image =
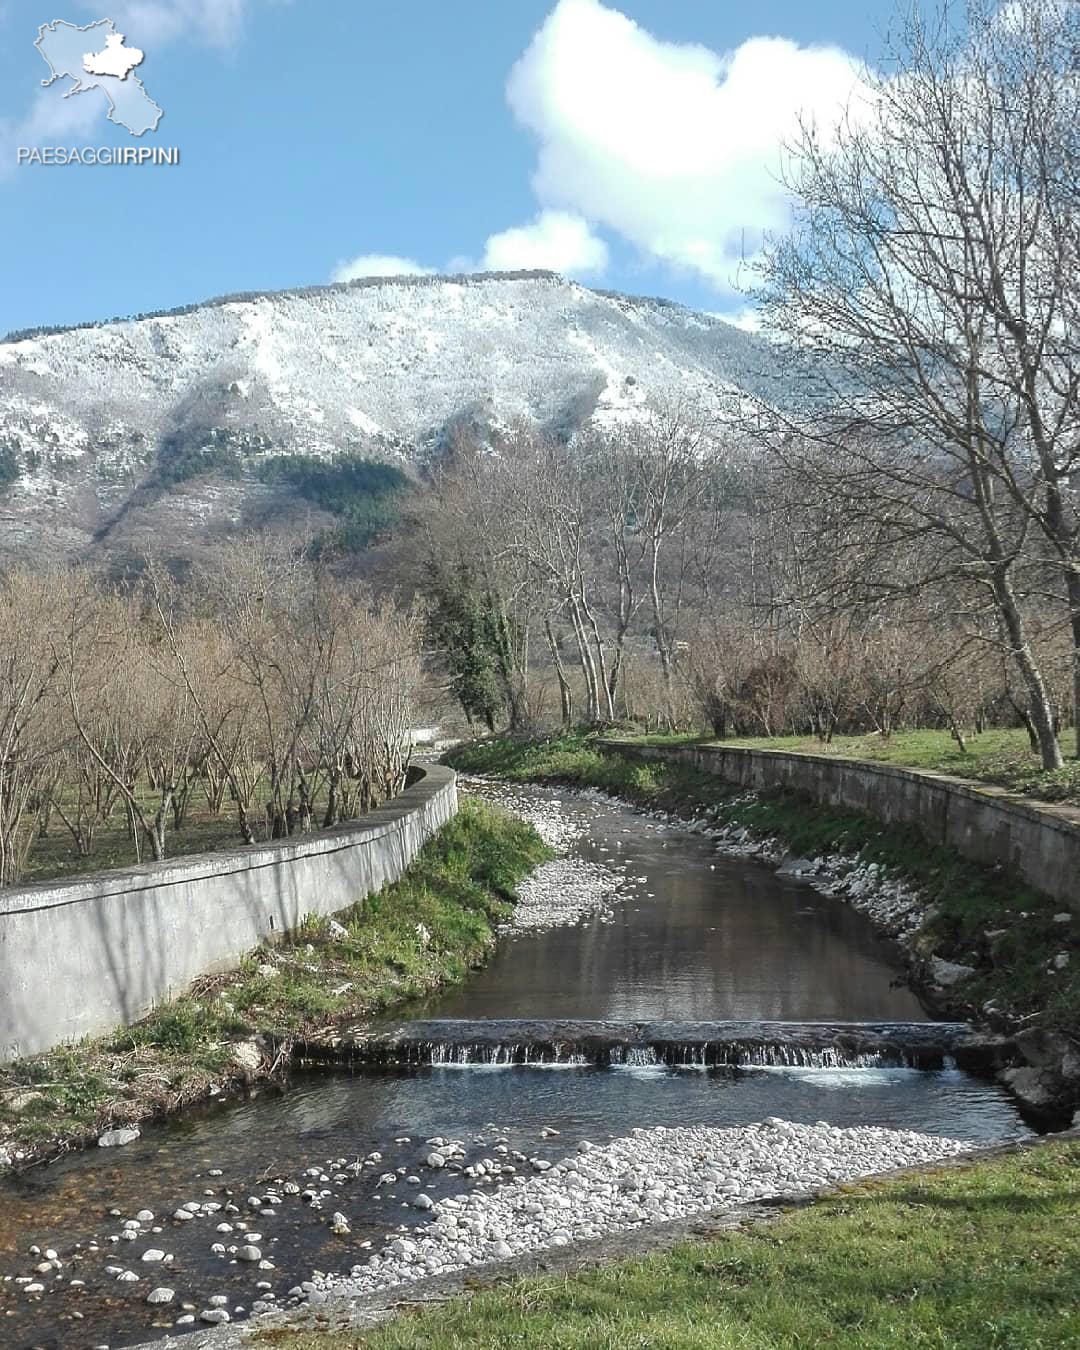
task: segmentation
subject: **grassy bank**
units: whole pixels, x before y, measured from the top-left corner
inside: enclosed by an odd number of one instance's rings
[[[869,760],[940,772],[993,784],[1024,795],[1054,803],[1080,805],[1080,760],[1071,757],[1060,770],[1043,771],[1037,756],[1031,751],[1026,731],[1020,729],[996,729],[968,737],[963,751],[947,732],[931,730],[899,731],[884,739],[879,734],[839,736],[826,743],[812,737],[732,738],[721,743],[733,747],[781,750]],[[646,743],[658,744],[717,743],[709,736],[688,734],[670,736],[656,735],[637,738]],[[1072,740],[1071,731],[1062,743],[1067,754]]]
[[[1077,1272],[1080,1267],[1080,1144],[1053,1145],[967,1168],[848,1188],[842,1195],[749,1231],[580,1274],[524,1280],[419,1314],[403,1314],[375,1333],[264,1331],[254,1341],[286,1350],[468,1350],[474,1347],[534,1347],[539,1350],[808,1350],[821,1346],[853,1350],[1055,1350],[1080,1344]]]
[[[461,979],[493,951],[497,923],[510,913],[517,884],[549,853],[531,826],[490,807],[466,800],[455,818],[428,844],[402,879],[331,921],[313,920],[278,944],[253,951],[235,971],[203,981],[187,996],[161,1007],[150,1018],[110,1036],[0,1067],[0,1148],[35,1158],[81,1142],[112,1125],[143,1120],[269,1074],[273,1066],[266,1047],[294,1038],[315,1039],[331,1034],[344,1023]]]
[[[1038,1025],[1080,1029],[1080,952],[1067,927],[1053,921],[1060,905],[1006,874],[971,863],[950,850],[929,844],[913,829],[883,826],[879,820],[854,812],[824,808],[789,793],[777,792],[751,797],[712,776],[675,763],[645,762],[599,752],[592,738],[571,735],[539,741],[499,738],[458,747],[446,758],[460,771],[499,775],[512,781],[533,781],[595,787],[642,806],[654,806],[686,816],[706,816],[719,825],[738,823],[761,837],[778,837],[798,854],[811,857],[829,853],[856,855],[900,873],[917,885],[928,898],[928,917],[917,943],[917,951],[975,967],[976,974],[956,989],[968,1007],[977,1011],[990,1001],[1010,1016],[1038,1017]],[[1072,947],[1072,958],[1065,970],[1055,969],[1055,957]]]

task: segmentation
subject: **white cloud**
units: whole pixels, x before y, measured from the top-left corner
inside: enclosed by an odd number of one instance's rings
[[[0,177],[13,172],[17,161],[17,148],[22,147],[32,148],[45,145],[68,144],[72,136],[81,137],[88,134],[93,126],[103,120],[106,107],[99,97],[90,92],[65,99],[54,85],[49,91],[41,91],[35,97],[27,114],[20,119],[0,119]]]
[[[116,0],[107,11],[118,32],[124,33],[130,40],[150,48],[180,39],[194,40],[209,46],[226,47],[238,39],[251,8],[251,0]],[[101,7],[100,0],[80,0],[82,8],[97,14]]]
[[[542,212],[530,225],[511,228],[488,237],[482,266],[485,270],[508,271],[523,269],[546,269],[570,275],[602,272],[608,264],[608,249],[605,243],[581,216],[561,211],[550,210]]]
[[[433,270],[422,265],[411,259],[392,255],[366,254],[357,257],[350,261],[339,263],[332,275],[332,282],[344,282],[366,277],[384,277],[430,275]]]
[[[754,307],[746,306],[737,310],[728,312],[713,312],[713,316],[732,326],[751,333],[759,332],[762,327],[762,321],[760,313]]]
[[[508,77],[507,97],[516,118],[538,138],[539,156],[532,184],[543,207],[575,212],[586,221],[618,231],[650,258],[701,273],[723,289],[732,284],[740,258],[757,252],[765,233],[783,231],[789,222],[789,203],[778,182],[782,145],[795,134],[800,113],[828,132],[857,87],[863,67],[848,53],[833,47],[803,48],[784,38],[754,37],[729,53],[659,41],[616,9],[594,0],[560,0]]]

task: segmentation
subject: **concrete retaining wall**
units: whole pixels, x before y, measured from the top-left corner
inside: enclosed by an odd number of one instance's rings
[[[285,843],[253,846],[112,871],[73,880],[0,891],[0,1063],[133,1022],[204,974],[228,968],[264,940],[297,927],[305,916],[334,914],[399,878],[425,843],[457,810],[455,774],[447,767],[428,765],[422,776],[391,802],[357,822]]]
[[[981,864],[1003,866],[1076,913],[1080,913],[1080,809],[1037,805],[1016,794],[945,775],[879,763],[828,756],[720,746],[651,746],[628,742],[604,742],[600,749],[640,758],[681,762],[748,789],[784,788],[803,794],[818,803],[855,809],[886,822],[916,826],[929,842],[948,845],[961,855]]]

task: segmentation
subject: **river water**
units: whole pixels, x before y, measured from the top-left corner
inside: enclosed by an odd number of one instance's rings
[[[434,1200],[467,1188],[461,1173],[422,1167],[432,1136],[462,1140],[467,1161],[519,1152],[555,1160],[584,1136],[598,1143],[642,1125],[740,1125],[774,1115],[795,1121],[885,1125],[986,1141],[1029,1133],[1009,1099],[995,1087],[952,1069],[701,1069],[665,1067],[430,1065],[409,1069],[301,1075],[242,1104],[204,1108],[157,1128],[122,1150],[87,1150],[0,1188],[0,1344],[18,1350],[130,1345],[160,1334],[223,1295],[235,1321],[269,1292],[278,1300],[314,1271],[347,1270],[400,1225],[422,1225],[412,1174]],[[444,1018],[723,1019],[918,1021],[927,1017],[864,917],[754,860],[724,858],[708,839],[611,805],[538,790],[515,790],[510,796],[526,811],[571,839],[568,854],[616,889],[602,908],[574,926],[506,935],[490,965],[463,985],[400,1015]],[[28,1296],[14,1278],[35,1275],[31,1244],[55,1250],[64,1267],[41,1280],[45,1292]],[[241,1222],[274,1269],[263,1270],[210,1249],[247,1243]],[[183,1202],[207,1201],[239,1209],[181,1223],[170,1217]],[[119,1240],[121,1225],[143,1208],[159,1216],[132,1241]],[[286,1191],[286,1183],[329,1191],[318,1211]],[[349,1215],[351,1234],[334,1237],[326,1220],[337,1209]],[[158,1285],[176,1290],[171,1305],[150,1306],[145,1296]],[[344,1167],[375,1150],[383,1160],[354,1177]],[[149,1247],[173,1257],[167,1265],[140,1260]],[[400,1170],[393,1184],[378,1184],[378,1176]],[[138,1274],[138,1281],[118,1281],[116,1270]],[[232,1234],[216,1233],[217,1222],[232,1222]]]

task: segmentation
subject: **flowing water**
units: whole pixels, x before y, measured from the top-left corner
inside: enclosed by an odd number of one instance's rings
[[[25,1294],[11,1279],[0,1283],[0,1346],[12,1350],[130,1345],[165,1332],[188,1307],[197,1314],[215,1293],[248,1310],[265,1280],[279,1300],[314,1270],[349,1269],[400,1224],[423,1224],[408,1175],[418,1175],[432,1199],[464,1189],[460,1173],[424,1170],[425,1139],[442,1136],[465,1141],[468,1162],[505,1149],[554,1160],[583,1137],[598,1143],[641,1125],[740,1125],[772,1115],[800,1121],[894,1126],[987,1141],[1028,1133],[1010,1100],[994,1086],[952,1069],[761,1066],[733,1069],[630,1062],[605,1068],[570,1064],[510,1066],[448,1063],[347,1073],[296,1075],[284,1090],[268,1089],[244,1104],[201,1109],[157,1128],[122,1150],[88,1150],[0,1188],[0,1279],[35,1273],[29,1245],[55,1249],[65,1266],[39,1296]],[[617,872],[622,890],[609,906],[574,927],[508,935],[490,965],[459,988],[403,1012],[403,1017],[887,1021],[925,1021],[925,1014],[866,920],[842,904],[755,861],[725,859],[707,839],[615,807],[537,791],[516,794],[537,813],[553,812],[580,833],[571,856]],[[263,1271],[210,1249],[247,1242],[237,1222],[262,1235],[257,1244],[275,1268]],[[178,1224],[170,1217],[182,1202],[210,1200],[241,1210]],[[160,1217],[134,1241],[108,1241],[143,1207]],[[330,1191],[317,1213],[284,1183]],[[146,1294],[158,1285],[176,1290],[176,1302],[162,1308],[146,1305]],[[348,1213],[353,1232],[337,1238],[326,1223],[334,1209]],[[345,1166],[377,1149],[384,1158],[356,1176]],[[140,1261],[147,1247],[172,1255],[169,1266]],[[138,1282],[119,1282],[108,1266],[138,1274]],[[404,1170],[393,1184],[377,1184],[378,1175]],[[232,1221],[233,1234],[215,1233],[217,1221]]]

